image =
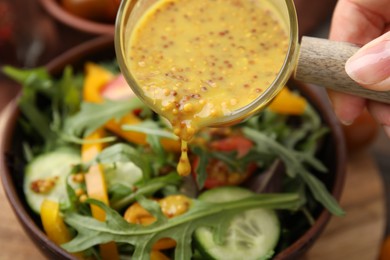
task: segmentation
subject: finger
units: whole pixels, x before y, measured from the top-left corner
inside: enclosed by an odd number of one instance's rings
[[[369,101],[367,105],[369,111],[376,121],[382,125],[387,135],[390,137],[390,105],[388,104],[381,103],[372,101]]]
[[[340,122],[345,125],[349,125],[353,123],[358,116],[362,114],[366,105],[366,100],[362,98],[346,94],[328,90],[328,94],[332,103],[335,113]]]
[[[385,91],[390,90],[390,32],[389,32],[367,44],[363,47],[347,61],[345,68],[348,75],[355,81],[366,88],[379,91]]]
[[[390,16],[386,14],[390,11],[389,7],[383,8],[382,4],[387,1],[379,0],[339,0],[333,14],[330,33],[329,37],[331,40],[351,42],[359,45],[363,45],[375,38],[380,36],[383,32],[384,24],[389,23],[385,18]]]

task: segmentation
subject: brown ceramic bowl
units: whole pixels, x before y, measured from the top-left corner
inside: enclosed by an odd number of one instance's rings
[[[49,240],[42,230],[39,218],[30,210],[25,200],[22,187],[23,179],[23,166],[20,162],[21,154],[21,136],[16,123],[19,115],[17,104],[17,98],[5,109],[2,120],[3,124],[0,130],[0,173],[5,192],[16,215],[27,234],[42,252],[51,259],[69,259],[73,257]],[[312,103],[320,113],[323,121],[331,130],[325,139],[319,152],[319,156],[324,164],[329,168],[329,174],[320,175],[324,183],[331,191],[335,198],[339,199],[342,191],[346,169],[346,154],[345,143],[341,128],[330,107],[328,101],[321,96],[312,86],[304,85],[291,80],[290,85],[299,89]],[[47,65],[47,69],[54,75],[58,75],[66,65],[71,64],[77,69],[81,69],[84,61],[100,61],[115,58],[113,37],[100,37],[77,47],[58,57]],[[299,259],[306,252],[319,236],[331,218],[330,213],[320,208],[316,215],[316,220],[314,225],[303,233],[293,244],[276,255],[274,259]]]
[[[79,17],[66,11],[61,5],[59,0],[39,0],[39,2],[44,9],[53,17],[60,22],[70,27],[82,32],[99,35],[114,35],[115,26],[114,23],[107,23],[99,22]]]

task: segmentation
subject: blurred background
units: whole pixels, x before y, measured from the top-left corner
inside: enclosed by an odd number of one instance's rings
[[[306,259],[319,259],[320,255],[325,253],[329,254],[332,249],[324,246],[332,239],[334,234],[342,232],[350,232],[351,237],[359,238],[361,242],[348,244],[341,238],[335,242],[339,247],[343,246],[359,255],[359,259],[375,259],[382,239],[387,233],[386,221],[388,200],[385,195],[389,189],[390,177],[390,141],[379,127],[371,118],[367,112],[352,125],[344,128],[349,155],[350,164],[345,194],[347,202],[343,205],[355,218],[354,222],[338,222],[331,224],[324,236],[325,240],[320,241],[308,255]],[[87,19],[99,20],[97,25],[76,21],[76,26],[66,17],[59,18],[52,15],[62,15],[54,10],[64,3],[73,4],[83,2],[93,2],[93,0],[64,0],[60,1],[50,0],[0,0],[0,66],[11,65],[23,68],[32,68],[44,65],[52,59],[75,46],[93,38],[114,34],[113,21],[105,18],[100,20],[92,15]],[[23,259],[34,256],[38,259],[42,256],[32,245],[16,222],[10,208],[4,200],[0,204],[0,227],[3,247],[8,248],[6,252],[0,252],[0,259],[7,259],[12,256],[13,259]],[[331,21],[331,15],[337,0],[295,0],[299,19],[300,34],[327,38]],[[10,100],[17,96],[20,88],[0,73],[0,114]],[[84,6],[80,6],[75,10],[88,10],[79,14],[81,16],[89,16],[92,9]],[[354,228],[360,225],[359,232],[367,232],[364,234],[357,234],[346,229],[346,224]],[[354,175],[354,170],[367,167],[367,174],[362,176]],[[355,215],[360,209],[368,213],[363,216]],[[370,184],[363,189],[360,182],[366,182]],[[352,259],[342,257],[335,258],[329,257],[323,259]],[[20,250],[21,245],[26,246],[28,250]],[[0,187],[0,196],[4,197],[4,192]],[[106,0],[117,3],[121,0]],[[77,25],[83,25],[79,29]],[[6,254],[3,258],[1,254]]]

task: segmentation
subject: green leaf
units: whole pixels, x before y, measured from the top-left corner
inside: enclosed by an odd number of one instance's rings
[[[233,217],[234,216],[229,215],[221,218],[219,223],[214,227],[213,238],[213,239],[216,243],[216,244],[220,245],[224,244],[227,235],[226,235]]]
[[[198,187],[200,190],[203,189],[205,181],[206,181],[207,177],[207,173],[206,169],[208,162],[209,154],[205,151],[199,147],[194,147],[193,149],[192,147],[192,152],[194,152],[198,157],[199,155],[199,162],[196,169],[195,168],[196,176],[196,180]]]
[[[51,82],[50,77],[46,69],[47,68],[42,67],[31,69],[25,70],[27,69],[22,69],[10,66],[4,66],[3,68],[2,66],[2,71],[5,75],[14,80],[20,84],[25,85],[30,85],[34,82],[40,81],[41,83],[44,82]],[[45,85],[47,84],[42,84]]]
[[[137,200],[143,208],[147,210],[149,213],[155,217],[156,217],[157,221],[158,222],[154,224],[160,223],[162,224],[166,222],[168,219],[163,213],[160,206],[157,201],[147,199],[143,196],[139,196],[141,195],[137,196]]]
[[[140,196],[149,196],[155,193],[161,189],[167,186],[172,185],[176,186],[180,184],[182,180],[180,176],[176,173],[172,173],[167,175],[153,178],[149,180],[144,181],[137,184],[136,185],[137,188],[136,191],[118,200],[112,200],[111,203],[112,208],[119,210],[123,208],[136,200]]]
[[[171,132],[172,131],[163,130],[159,125],[157,122],[150,120],[144,120],[142,123],[130,125],[123,125],[122,128],[123,130],[139,132],[144,133],[147,135],[150,135],[155,136],[160,138],[163,137],[175,140],[178,140],[178,137]]]
[[[129,194],[133,193],[133,189],[126,185],[118,183],[116,183],[109,187],[109,192],[111,201],[112,200],[118,200],[128,195]]]
[[[151,168],[149,161],[142,153],[141,151],[127,144],[123,143],[119,143],[109,146],[101,151],[93,161],[104,164],[111,164],[121,162],[128,162],[128,161],[132,162],[139,167],[143,171],[143,175],[149,176]]]
[[[19,107],[22,113],[27,119],[31,125],[33,127],[43,140],[53,139],[54,133],[51,131],[50,126],[50,119],[45,116],[36,106],[36,105],[31,102],[22,95],[22,96],[19,102]]]
[[[243,131],[246,136],[256,143],[257,147],[265,148],[266,147],[273,153],[277,154],[282,159],[291,178],[294,178],[298,175],[303,179],[317,201],[318,201],[334,215],[344,215],[344,211],[340,207],[336,200],[332,196],[323,184],[305,168],[305,162],[312,166],[323,166],[315,157],[308,157],[308,154],[303,155],[302,153],[289,149],[276,142],[276,141],[257,131],[249,128],[244,128]]]
[[[115,101],[106,100],[103,104],[99,104],[84,102],[81,104],[81,108],[78,113],[71,117],[67,118],[64,129],[66,135],[74,136],[79,137],[84,137],[90,134],[97,129],[102,126],[107,122],[112,119],[118,119],[122,117],[134,109],[139,108],[147,109],[142,101],[134,97],[133,99],[122,101],[117,100]]]
[[[329,212],[337,216],[341,216],[345,215],[345,213],[343,209],[338,205],[338,203],[334,197],[330,195],[325,186],[318,178],[311,174],[307,171],[302,171],[300,175],[308,186],[312,193],[315,199],[323,204],[323,206],[329,210]]]
[[[170,238],[176,241],[177,245],[175,249],[175,259],[191,259],[192,253],[191,243],[193,232],[200,227],[213,227],[218,226],[222,218],[231,218],[243,211],[255,208],[282,209],[295,210],[302,206],[302,201],[299,195],[295,194],[259,194],[240,200],[221,203],[213,203],[196,200],[192,200],[190,209],[185,213],[170,219],[163,219],[146,226],[127,223],[120,214],[103,203],[98,201],[90,200],[88,201],[99,206],[106,212],[106,222],[101,222],[90,217],[83,216],[73,213],[69,213],[65,215],[65,222],[78,231],[77,236],[69,242],[61,246],[69,252],[75,252],[82,251],[98,244],[105,243],[111,241],[132,244],[135,248],[133,259],[150,260],[150,252],[155,242],[162,238]],[[146,199],[142,198],[142,203],[153,210],[154,214],[160,216],[153,202],[146,202]]]
[[[21,84],[23,88],[19,101],[19,107],[26,122],[22,126],[25,131],[31,136],[37,135],[44,145],[39,146],[40,150],[49,150],[61,144],[62,140],[58,137],[63,125],[64,119],[78,110],[81,97],[82,78],[81,74],[75,75],[71,67],[66,67],[61,77],[57,79],[48,74],[46,68],[41,68],[26,70],[5,66],[2,71],[8,76]]]

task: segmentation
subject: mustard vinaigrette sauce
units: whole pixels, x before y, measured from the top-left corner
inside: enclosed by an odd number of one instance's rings
[[[138,21],[130,38],[128,51],[129,69],[145,97],[150,100],[157,112],[169,120],[173,128],[173,132],[182,140],[182,153],[177,169],[182,176],[191,173],[187,152],[187,143],[201,128],[211,124],[213,118],[226,116],[254,101],[273,81],[280,70],[287,54],[289,41],[287,31],[281,22],[280,18],[268,0],[160,0]]]

